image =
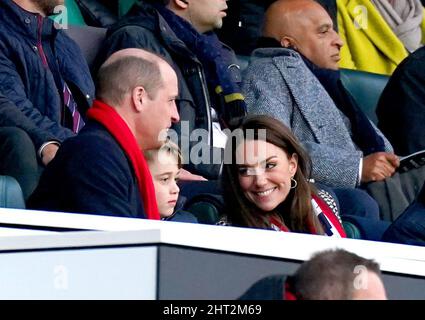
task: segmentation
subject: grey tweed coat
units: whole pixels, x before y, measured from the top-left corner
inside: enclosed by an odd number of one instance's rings
[[[309,70],[298,53],[292,50],[281,48],[262,48],[254,51],[250,64],[244,74],[243,90],[248,108],[248,114],[264,114],[272,116],[287,125],[308,151],[312,159],[312,177],[318,182],[335,187],[356,187],[359,182],[360,163],[363,156],[362,151],[353,143],[349,120],[339,110],[315,76]],[[385,139],[386,151],[392,152],[393,150],[389,142],[378,129],[374,126],[377,131]]]

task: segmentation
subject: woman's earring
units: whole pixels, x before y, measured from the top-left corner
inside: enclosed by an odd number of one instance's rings
[[[298,183],[297,182],[292,176],[291,179],[291,189],[295,189],[296,188]]]

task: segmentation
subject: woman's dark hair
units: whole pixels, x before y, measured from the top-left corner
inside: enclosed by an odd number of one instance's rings
[[[223,178],[222,178],[227,219],[235,226],[263,228],[270,228],[269,219],[264,219],[269,215],[273,215],[293,232],[311,233],[311,226],[315,228],[319,234],[323,234],[323,229],[313,212],[311,201],[311,193],[314,192],[313,188],[307,180],[310,176],[311,166],[311,162],[309,157],[290,130],[281,122],[271,117],[262,115],[249,116],[244,119],[239,127],[239,140],[237,134],[235,144],[235,134],[228,138],[225,154],[231,157],[231,161],[225,161],[223,167]],[[272,212],[264,212],[247,199],[240,187],[239,180],[239,168],[236,160],[236,149],[245,139],[264,140],[264,132],[266,142],[274,145],[286,152],[289,157],[296,154],[298,158],[298,166],[294,178],[297,182],[297,188],[292,188],[285,201]]]

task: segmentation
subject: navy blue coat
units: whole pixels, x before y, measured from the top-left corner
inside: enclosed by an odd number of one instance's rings
[[[8,99],[0,93],[0,127],[16,127],[20,128],[26,132],[30,137],[35,145],[38,146],[42,145],[45,141],[54,140],[55,138],[53,135],[47,132],[44,133],[39,130],[32,121],[31,121]]]
[[[39,185],[28,201],[27,207],[32,209],[104,215],[124,217],[145,218],[145,214],[143,204],[133,169],[128,159],[118,143],[104,127],[96,122],[89,121],[77,136],[66,140],[62,145],[56,156],[43,172]]]
[[[0,92],[13,102],[21,111],[38,129],[37,134],[40,140],[48,133],[56,139],[61,141],[74,135],[72,131],[66,128],[63,121],[63,102],[62,93],[64,80],[68,84],[81,113],[83,114],[91,104],[94,93],[94,85],[86,62],[77,44],[65,34],[63,30],[56,29],[52,20],[24,10],[17,5],[11,0],[1,0],[0,5]],[[42,57],[42,50],[47,58],[47,64]]]

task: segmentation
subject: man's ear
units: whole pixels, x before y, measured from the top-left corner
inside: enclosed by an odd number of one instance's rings
[[[171,0],[170,3],[171,5],[171,1],[172,2],[174,6],[180,9],[186,9],[189,5],[189,1],[187,0]]]
[[[289,48],[292,47],[296,50],[295,43],[294,39],[288,36],[283,36],[280,41],[281,46],[285,48]]]
[[[141,111],[145,106],[148,98],[146,90],[141,86],[137,86],[139,87],[135,87],[132,92],[132,98],[133,104],[135,108],[137,111]]]

